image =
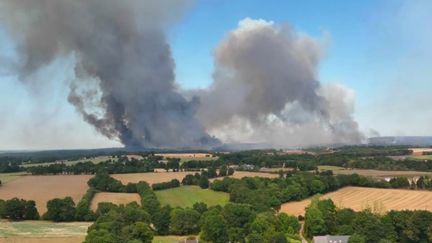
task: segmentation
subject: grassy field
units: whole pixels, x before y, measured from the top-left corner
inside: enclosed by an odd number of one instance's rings
[[[142,173],[120,174],[116,174],[110,175],[114,178],[121,181],[122,183],[126,185],[128,183],[136,183],[140,181],[145,181],[151,184],[165,182],[169,181],[173,179],[176,179],[180,181],[187,175],[189,174],[193,174],[196,172],[153,172],[151,173]]]
[[[82,222],[62,223],[56,223],[45,221],[28,221],[18,222],[0,221],[0,243],[60,243],[75,243],[82,242],[85,238],[87,232],[87,228],[93,223]],[[176,243],[187,238],[187,236],[155,236],[152,243]]]
[[[99,203],[102,202],[110,202],[117,205],[123,204],[127,204],[131,202],[137,202],[139,205],[141,199],[138,193],[113,193],[101,192],[96,194],[91,203],[91,204],[90,208],[94,211],[96,211]]]
[[[335,204],[340,208],[350,208],[356,211],[360,211],[369,208],[382,212],[392,210],[428,210],[432,211],[432,191],[420,191],[397,189],[361,188],[363,187],[346,187],[337,191],[323,195],[321,199],[332,199]],[[291,202],[283,204],[280,211],[293,215],[304,215],[304,210],[310,203],[310,199],[297,202]]]
[[[152,242],[155,243],[177,243],[181,240],[183,240],[187,239],[187,236],[155,236]]]
[[[343,170],[346,168],[342,167],[336,166],[320,165],[322,166],[318,166],[318,170],[321,171],[325,171],[329,170],[334,171]]]
[[[0,182],[1,180],[2,184],[5,184],[15,180],[23,176],[28,174],[25,172],[17,172],[15,173],[0,173]]]
[[[350,175],[355,173],[360,175],[381,179],[388,177],[393,177],[402,176],[411,177],[428,176],[432,176],[432,172],[410,171],[392,171],[381,170],[359,169],[347,169],[342,167],[334,166],[318,166],[318,167],[320,171],[327,170],[332,170],[334,174]]]
[[[43,237],[51,237],[74,236],[81,236],[86,235],[88,226],[89,226],[93,223],[83,222],[61,223],[56,223],[45,221],[28,221],[16,222],[0,221],[0,237],[22,236]]]
[[[60,164],[62,163],[68,165],[72,165],[76,164],[80,162],[87,162],[89,161],[95,163],[95,164],[109,160],[117,160],[117,158],[113,158],[112,156],[98,156],[96,157],[83,159],[72,161],[64,160],[60,160],[53,162],[39,163],[35,163],[23,164],[22,167],[42,166],[48,166],[52,164]],[[131,158],[134,156],[127,156]]]
[[[420,160],[432,160],[432,155],[411,155],[413,156],[408,156],[409,159]]]
[[[161,203],[163,205],[170,205],[173,207],[192,207],[194,203],[199,202],[203,202],[210,206],[213,205],[222,205],[226,204],[229,200],[229,194],[221,192],[216,192],[208,189],[206,190],[202,189],[197,186],[184,186],[176,188],[159,191],[156,191],[157,198]]]
[[[55,198],[63,198],[70,195],[77,204],[88,188],[87,181],[92,177],[89,175],[53,175],[51,176],[22,176],[18,179],[13,180],[0,187],[0,199],[10,199],[14,197],[22,198],[28,200],[35,200],[37,209],[41,215],[46,211],[46,202]]]

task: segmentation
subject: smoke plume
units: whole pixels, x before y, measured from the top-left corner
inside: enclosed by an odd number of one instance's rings
[[[177,92],[174,81],[174,62],[171,55],[170,47],[167,42],[164,29],[187,5],[187,1],[179,0],[56,0],[2,0],[0,4],[1,22],[17,42],[19,55],[19,74],[21,80],[31,80],[31,75],[58,58],[73,56],[76,61],[76,78],[71,85],[71,91],[68,99],[82,115],[87,122],[92,125],[101,133],[111,139],[118,139],[127,146],[170,148],[191,148],[212,146],[219,142],[207,134],[204,128],[195,117],[196,104],[187,100]]]
[[[242,141],[267,143],[276,146],[321,144],[326,143],[358,143],[362,138],[357,124],[352,117],[354,106],[354,100],[352,92],[341,86],[335,85],[322,86],[317,78],[318,65],[321,58],[321,47],[312,39],[305,36],[298,36],[289,26],[277,26],[272,23],[261,20],[253,20],[246,18],[239,23],[239,28],[230,33],[226,37],[215,50],[215,63],[214,82],[208,90],[200,91],[201,105],[198,114],[199,118],[211,132],[226,141],[241,139]]]
[[[194,95],[189,99],[176,89],[174,69],[175,65],[165,33],[166,29],[181,13],[189,2],[185,0],[1,0],[0,5],[1,23],[16,42],[18,55],[16,67],[20,80],[33,83],[32,76],[40,69],[61,58],[72,58],[75,63],[75,79],[71,82],[68,100],[89,124],[106,137],[121,141],[124,145],[151,148],[210,148],[219,144],[219,140],[209,135],[215,135],[225,141],[236,142],[261,142],[280,147],[286,146],[331,143],[355,143],[363,139],[353,118],[354,96],[350,90],[338,85],[321,85],[317,78],[317,71],[321,56],[321,48],[312,38],[298,35],[288,26],[277,26],[270,22],[247,19],[241,21],[238,29],[228,34],[215,50],[215,67],[213,84],[207,89],[191,91]]]

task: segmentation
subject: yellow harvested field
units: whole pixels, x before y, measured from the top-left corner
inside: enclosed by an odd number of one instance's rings
[[[128,160],[134,160],[132,159],[137,160],[142,160],[143,158],[143,156],[141,155],[127,155]]]
[[[135,193],[112,193],[102,192],[96,194],[91,203],[91,209],[96,212],[99,203],[102,202],[110,202],[117,205],[123,204],[127,204],[133,202],[137,202],[139,205],[141,200],[139,194]]]
[[[75,203],[78,203],[87,190],[88,188],[87,181],[93,176],[89,175],[53,175],[51,176],[23,176],[0,187],[0,199],[6,200],[16,197],[35,201],[38,210],[41,215],[46,212],[46,202],[55,198],[63,198],[67,196],[72,197]]]
[[[424,152],[432,152],[432,148],[411,148],[408,150],[411,150],[413,155],[423,155]]]
[[[80,236],[60,237],[36,237],[16,236],[12,236],[14,237],[10,237],[0,238],[0,243],[60,243],[58,242],[65,243],[76,243],[83,242],[85,238],[85,236]]]
[[[323,195],[321,199],[332,199],[338,208],[350,208],[356,211],[360,211],[367,208],[378,209],[383,211],[396,210],[427,210],[432,211],[432,191],[419,191],[399,189],[384,189],[374,188],[352,187],[346,187],[337,191]],[[291,202],[283,204],[280,211],[292,215],[304,215],[305,209],[310,203],[310,199],[297,202]]]
[[[121,174],[116,174],[110,175],[114,178],[121,181],[123,184],[132,183],[136,183],[140,181],[145,181],[150,184],[165,182],[169,181],[173,179],[176,179],[180,181],[187,175],[190,174],[195,174],[195,172],[153,172],[149,173],[143,173]]]
[[[428,176],[432,176],[432,172],[409,171],[389,171],[379,170],[357,169],[347,169],[341,168],[343,169],[332,170],[334,174],[350,175],[355,173],[361,175],[369,177],[372,177],[380,179],[388,177],[395,177],[400,176],[411,177]]]
[[[116,174],[110,175],[114,178],[121,181],[123,184],[132,183],[136,183],[140,181],[145,181],[150,184],[165,182],[175,179],[179,180],[181,182],[184,177],[189,174],[194,174],[198,172],[189,171],[191,172],[159,172],[143,173],[121,174]],[[253,172],[235,171],[234,175],[229,177],[237,178],[239,179],[245,177],[253,177],[258,176],[256,177],[272,178],[276,178],[279,176],[276,174],[265,173],[259,172]],[[221,178],[215,178],[211,180],[219,179],[223,179]]]
[[[165,158],[201,158],[212,157],[212,155],[208,153],[161,153],[159,154],[155,154],[158,156],[162,156]]]
[[[277,174],[272,173],[256,172],[239,171],[235,171],[235,172],[231,177],[235,178],[240,179],[244,177],[254,177],[271,178],[277,178],[280,176]]]

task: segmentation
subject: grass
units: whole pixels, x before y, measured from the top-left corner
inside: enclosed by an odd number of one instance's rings
[[[188,236],[155,236],[152,242],[155,243],[177,243],[181,240],[183,240],[187,239]]]
[[[218,159],[218,157],[193,157],[191,158],[187,157],[183,157],[181,158],[180,159],[180,163],[183,163],[189,161],[213,161]]]
[[[113,158],[110,156],[98,156],[96,157],[83,159],[72,161],[65,160],[61,160],[53,162],[38,163],[34,163],[24,164],[21,166],[27,168],[27,167],[40,166],[48,166],[54,164],[65,164],[71,166],[69,165],[74,165],[80,162],[89,162],[89,161],[95,164],[101,163],[111,159],[112,160],[117,160],[117,158]]]
[[[209,189],[202,189],[197,186],[184,186],[176,188],[159,191],[156,191],[157,198],[161,203],[163,205],[170,205],[173,207],[192,207],[195,203],[199,202],[203,202],[210,206],[215,205],[225,205],[229,200],[229,194],[222,192],[216,192]]]
[[[432,155],[413,155],[408,157],[409,159],[420,160],[432,160]]]
[[[5,184],[14,180],[15,180],[24,175],[28,173],[26,172],[17,172],[15,173],[0,173],[0,182],[1,180],[2,184]]]
[[[319,171],[324,171],[329,170],[333,171],[344,170],[345,168],[337,166],[333,166],[321,165],[323,166],[318,166]]]
[[[16,222],[0,221],[0,237],[21,236],[26,236],[37,237],[44,236],[42,237],[63,236],[69,236],[86,235],[88,226],[92,223],[57,223],[42,221],[30,221]]]

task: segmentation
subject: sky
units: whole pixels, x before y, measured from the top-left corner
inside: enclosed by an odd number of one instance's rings
[[[337,0],[331,1],[319,0],[311,1],[249,0],[200,0],[193,2],[180,21],[171,26],[168,33],[174,59],[176,63],[176,81],[179,87],[184,90],[207,87],[212,83],[213,61],[213,50],[228,32],[236,28],[239,21],[245,18],[261,19],[283,25],[290,25],[299,33],[313,37],[321,43],[326,54],[320,64],[318,76],[321,83],[336,83],[344,85],[355,93],[356,103],[354,116],[363,132],[368,136],[381,135],[432,135],[432,97],[429,93],[432,89],[432,0],[377,0],[349,1]],[[0,61],[0,132],[0,150],[22,149],[92,148],[121,146],[118,142],[108,140],[83,121],[80,116],[67,101],[68,88],[64,81],[73,78],[73,63],[69,60],[59,60],[41,71],[40,80],[48,85],[50,92],[41,95],[36,88],[30,88],[17,81],[17,76],[8,69],[7,62]],[[13,58],[15,44],[1,26],[0,15],[0,60]],[[48,72],[50,79],[43,78]]]

